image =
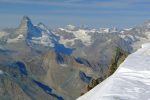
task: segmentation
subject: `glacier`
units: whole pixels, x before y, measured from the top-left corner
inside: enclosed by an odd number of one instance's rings
[[[139,49],[135,52],[129,55],[126,59],[119,67],[114,74],[101,83],[81,97],[77,98],[77,100],[150,100],[150,61],[150,43],[146,43],[142,45],[140,49]]]

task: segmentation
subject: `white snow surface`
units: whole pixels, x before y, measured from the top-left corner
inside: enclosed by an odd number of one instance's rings
[[[60,28],[58,29],[63,30],[69,33],[73,33],[75,37],[76,38],[70,39],[72,40],[66,39],[65,40],[62,36],[61,39],[59,42],[65,45],[66,43],[70,42],[72,46],[73,44],[74,46],[74,41],[77,40],[81,40],[83,43],[84,44],[87,46],[91,45],[92,43],[91,36],[87,33],[90,33],[90,31],[88,30],[81,29],[74,31],[69,30]]]
[[[18,41],[25,40],[25,37],[21,34],[19,35],[15,38],[11,39],[9,38],[7,41],[7,43],[17,43]]]
[[[36,44],[42,44],[43,46],[47,46],[54,47],[54,43],[52,43],[52,42],[48,35],[44,33],[43,32],[41,37],[35,37],[37,38],[33,37],[32,38],[32,42]]]
[[[121,64],[115,73],[104,81],[88,92],[84,95],[76,99],[79,100],[150,100],[150,43],[145,43],[147,44],[143,44],[141,49],[138,50],[134,53],[128,56],[125,61]]]

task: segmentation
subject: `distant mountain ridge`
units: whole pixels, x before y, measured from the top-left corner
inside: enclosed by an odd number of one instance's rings
[[[2,97],[8,99],[16,96],[15,100],[20,99],[20,96],[23,95],[23,100],[27,100],[31,100],[35,98],[41,100],[42,97],[43,100],[47,100],[47,98],[51,98],[53,100],[63,100],[61,99],[69,100],[73,100],[78,97],[83,93],[87,92],[87,87],[92,80],[101,79],[105,79],[113,59],[118,57],[116,52],[116,48],[117,48],[128,53],[131,53],[138,49],[142,44],[150,40],[150,31],[149,22],[147,22],[142,25],[135,27],[127,29],[107,28],[93,29],[82,27],[78,27],[71,25],[66,26],[68,27],[54,29],[50,29],[42,23],[35,25],[32,22],[29,17],[25,16],[24,15],[18,28],[12,29],[6,29],[0,32],[0,73],[5,73],[8,75],[0,74],[0,92],[2,92],[2,96],[0,93],[0,98]],[[15,85],[16,91],[14,94],[12,89]],[[22,75],[22,71],[24,74],[24,71],[28,73],[27,75]],[[21,67],[17,62],[21,63]],[[17,96],[18,92],[21,95]],[[38,91],[34,92],[36,88]],[[18,78],[15,76],[21,76]],[[27,86],[27,89],[23,87]]]

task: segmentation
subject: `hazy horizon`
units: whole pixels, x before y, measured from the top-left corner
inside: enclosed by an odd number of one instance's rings
[[[124,28],[132,27],[136,25],[141,24],[146,21],[150,19],[150,13],[148,13],[150,9],[149,7],[150,1],[144,0],[133,0],[135,1],[127,0],[76,0],[12,0],[14,1],[8,0],[1,0],[0,3],[0,29],[2,29],[8,27],[16,27],[19,25],[21,18],[25,15],[30,17],[33,22],[33,23],[37,24],[37,23],[41,22],[45,24],[50,28],[61,27],[65,25],[70,24],[78,26],[84,25],[88,27],[93,27],[97,28],[102,27],[117,27],[121,28],[126,27]]]

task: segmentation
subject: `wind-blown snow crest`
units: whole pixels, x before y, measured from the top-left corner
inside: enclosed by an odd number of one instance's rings
[[[134,53],[128,56],[124,62],[122,63],[114,74],[100,84],[84,95],[78,98],[77,100],[149,100],[150,98],[150,59],[150,43],[145,43],[147,44],[143,44],[141,49],[140,49]]]

